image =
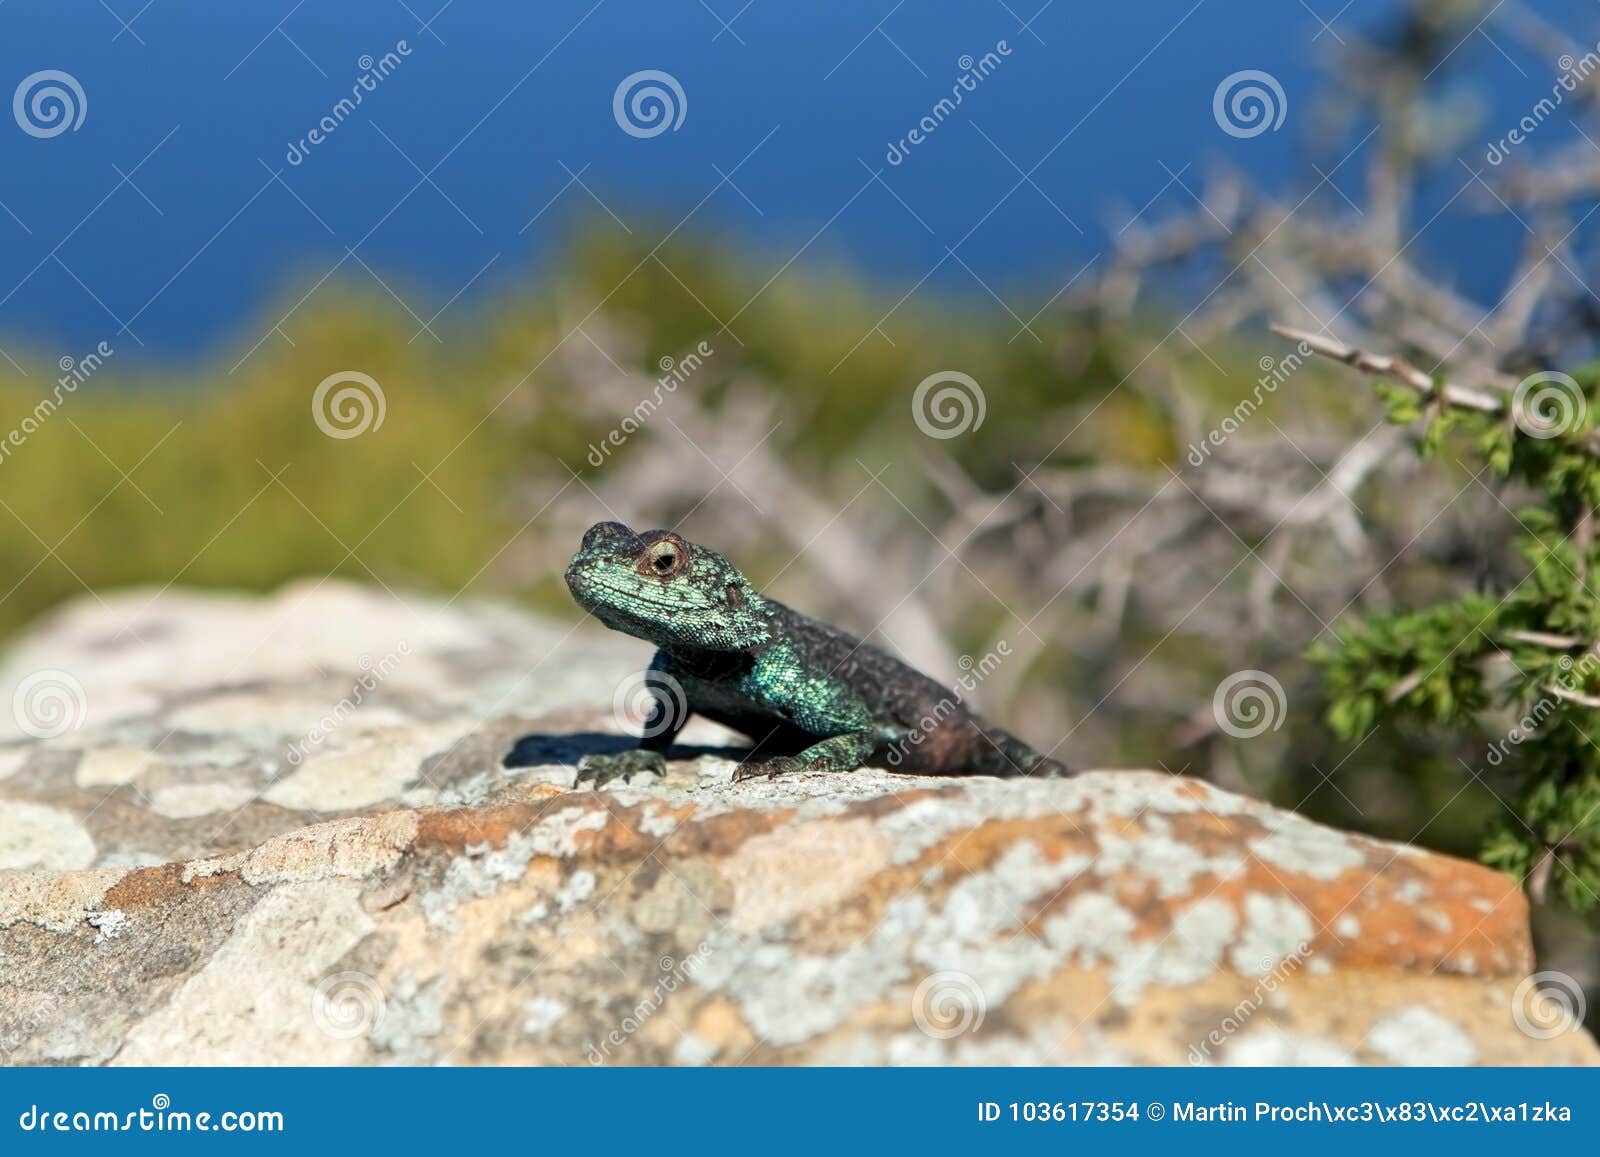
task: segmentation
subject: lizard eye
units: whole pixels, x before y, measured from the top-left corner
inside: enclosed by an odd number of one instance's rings
[[[662,539],[652,544],[646,552],[641,570],[661,578],[668,578],[678,573],[682,568],[686,560],[686,552],[675,542],[669,539]]]
[[[743,607],[745,600],[742,592],[738,584],[729,582],[725,590],[725,600],[730,609],[738,610]]]

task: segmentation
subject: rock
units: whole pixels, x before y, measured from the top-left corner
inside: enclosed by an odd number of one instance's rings
[[[1600,1052],[1580,1027],[1553,1035],[1522,1008],[1533,963],[1524,899],[1512,881],[1475,864],[1335,831],[1194,780],[1146,772],[1094,771],[1066,781],[932,780],[873,771],[731,784],[735,737],[697,722],[665,779],[598,791],[572,789],[577,757],[626,745],[612,693],[648,656],[644,644],[499,608],[393,597],[331,582],[298,584],[265,599],[135,591],[62,610],[16,646],[0,671],[0,691],[13,695],[16,735],[0,751],[0,1050],[11,1063],[1208,1064],[1596,1063]],[[29,707],[39,687],[54,690],[57,712]]]

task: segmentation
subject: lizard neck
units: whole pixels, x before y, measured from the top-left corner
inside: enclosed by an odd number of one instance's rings
[[[670,660],[673,667],[697,678],[713,682],[720,682],[735,678],[751,669],[756,661],[754,652],[746,650],[726,651],[695,647],[675,643],[659,648]]]
[[[733,650],[703,647],[674,640],[658,644],[659,650],[684,669],[701,678],[719,679],[744,673],[753,667],[760,654],[777,644],[785,633],[781,626],[781,605],[756,595],[743,611],[764,624],[766,639],[750,646]]]

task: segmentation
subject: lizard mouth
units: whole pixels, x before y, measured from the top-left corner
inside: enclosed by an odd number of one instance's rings
[[[626,591],[597,580],[587,579],[587,586],[606,592],[625,602],[636,602],[665,611],[684,610],[683,604],[653,599],[639,594],[635,591]]]

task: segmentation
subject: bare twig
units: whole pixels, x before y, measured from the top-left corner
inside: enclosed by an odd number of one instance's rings
[[[1505,409],[1505,400],[1488,393],[1440,382],[1399,357],[1370,353],[1333,338],[1275,323],[1271,329],[1282,336],[1305,345],[1314,353],[1351,366],[1366,374],[1390,378],[1427,397],[1439,397],[1453,405],[1490,414],[1502,413]]]
[[[1513,630],[1504,633],[1502,637],[1508,640],[1558,650],[1569,650],[1586,645],[1586,641],[1578,636],[1537,631]]]
[[[1550,684],[1544,686],[1543,690],[1557,698],[1589,708],[1600,709],[1600,697],[1585,694]]]

